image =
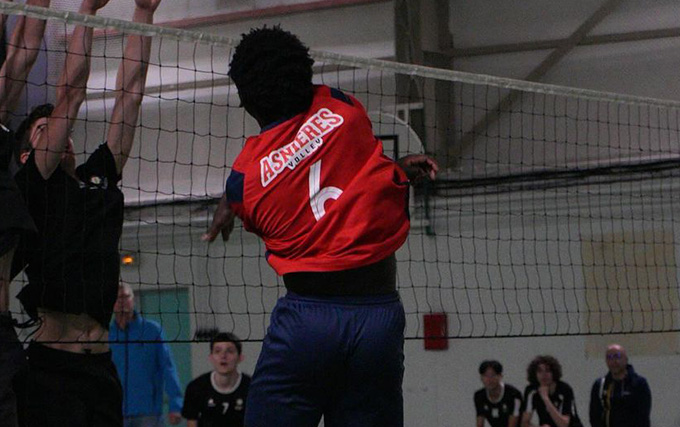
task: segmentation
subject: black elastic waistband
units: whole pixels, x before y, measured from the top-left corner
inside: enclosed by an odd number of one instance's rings
[[[300,295],[335,296],[370,295],[381,295],[394,293],[396,289],[396,258],[394,254],[378,262],[358,268],[346,270],[325,272],[299,272],[284,274],[283,278],[286,288],[290,291]]]

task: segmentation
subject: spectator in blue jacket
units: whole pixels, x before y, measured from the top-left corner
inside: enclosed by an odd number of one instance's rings
[[[110,345],[113,357],[123,388],[123,413],[126,427],[158,427],[164,425],[162,412],[163,388],[168,397],[169,405],[168,423],[175,425],[181,421],[181,412],[183,400],[182,392],[176,368],[169,347],[165,341],[163,330],[157,322],[145,319],[134,309],[134,293],[128,284],[122,282],[119,287],[118,296],[114,309],[115,319],[110,329]]]
[[[650,427],[651,399],[651,392],[646,379],[635,372],[632,365],[628,364],[628,359],[626,351],[621,345],[613,344],[607,348],[606,361],[609,371],[607,375],[595,381],[591,391],[590,410],[590,421],[592,427]]]

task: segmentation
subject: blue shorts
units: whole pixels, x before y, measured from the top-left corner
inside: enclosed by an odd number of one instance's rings
[[[404,356],[403,352],[405,319],[404,310],[397,293],[378,296],[326,297],[310,297],[289,293],[279,300],[271,316],[271,321],[251,383],[246,408],[245,423],[246,427],[317,427],[323,414],[325,427],[348,426],[364,426],[403,427],[403,407],[402,384],[404,368]]]

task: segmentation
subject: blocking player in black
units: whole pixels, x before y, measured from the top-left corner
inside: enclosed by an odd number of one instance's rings
[[[561,381],[562,373],[562,368],[558,360],[551,356],[536,356],[529,365],[527,371],[529,384],[525,391],[525,410],[522,416],[522,427],[533,427],[531,420],[534,411],[538,414],[540,427],[582,427],[581,423],[577,413],[573,389],[566,383]]]
[[[145,85],[151,46],[151,37],[129,34],[116,79],[116,99],[111,115],[106,142],[90,155],[87,161],[76,168],[70,133],[85,97],[90,69],[93,28],[76,26],[69,40],[64,68],[57,87],[56,104],[37,107],[17,130],[18,155],[23,166],[14,178],[38,229],[37,241],[21,249],[21,259],[28,263],[26,271],[28,282],[18,296],[26,312],[40,322],[27,351],[30,372],[23,381],[21,399],[29,426],[122,426],[122,391],[108,345],[108,328],[117,294],[120,270],[119,241],[122,231],[124,199],[118,183],[132,146]],[[133,22],[150,24],[161,0],[135,0]],[[105,6],[108,0],[83,0],[79,13],[92,15]]]
[[[243,427],[246,401],[251,377],[238,371],[238,364],[243,360],[242,345],[238,337],[231,333],[219,333],[211,340],[209,359],[215,370],[198,377],[187,386],[182,414],[187,420],[187,427],[211,427],[215,426],[230,427]]]
[[[487,360],[482,362],[479,368],[479,372],[484,388],[477,391],[474,395],[474,400],[476,411],[476,423],[477,427],[483,427],[485,419],[492,427],[517,427],[521,410],[522,398],[521,393],[514,386],[503,383],[503,367],[498,361],[492,360]]]
[[[9,308],[9,287],[12,279],[11,267],[16,247],[20,239],[35,233],[35,226],[10,173],[10,164],[12,157],[14,134],[9,130],[11,117],[14,113],[31,69],[37,58],[45,29],[45,20],[18,16],[6,50],[0,73],[0,424],[14,426],[18,422],[17,417],[16,397],[13,385],[17,372],[26,364],[22,346],[18,340]],[[27,0],[26,5],[49,7],[50,0]],[[0,15],[0,33],[4,34],[6,15]],[[4,36],[0,42],[4,44]]]

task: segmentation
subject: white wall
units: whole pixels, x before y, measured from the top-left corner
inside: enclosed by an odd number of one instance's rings
[[[563,193],[563,197],[541,197],[543,193],[515,194],[507,198],[477,198],[473,201],[438,199],[435,224],[437,237],[425,236],[417,217],[410,239],[399,252],[398,282],[407,314],[406,373],[404,384],[406,426],[455,426],[473,422],[472,392],[480,387],[477,368],[482,359],[497,358],[505,365],[506,381],[523,388],[527,363],[537,354],[554,354],[563,364],[565,380],[573,386],[582,418],[586,422],[590,385],[606,368],[602,357],[605,343],[625,340],[633,364],[649,381],[654,397],[653,426],[678,426],[680,414],[673,400],[677,386],[668,373],[678,367],[678,335],[662,336],[663,342],[655,340],[656,335],[596,337],[542,335],[608,332],[593,324],[588,310],[595,310],[594,301],[586,302],[588,261],[583,258],[583,246],[606,240],[606,235],[662,229],[676,239],[679,232],[672,215],[678,208],[676,199],[662,199],[662,193],[677,189],[678,182],[667,180],[649,185],[613,185],[600,194]],[[193,328],[215,326],[232,331],[252,341],[262,339],[271,309],[284,288],[263,259],[263,249],[255,237],[237,228],[228,245],[218,242],[208,247],[198,239],[205,226],[199,219],[192,227],[170,227],[158,234],[132,228],[122,241],[123,248],[141,251],[139,270],[123,270],[125,280],[145,282],[141,286],[190,286]],[[463,338],[451,340],[449,351],[423,351],[422,335],[422,314],[432,311],[447,311],[451,335]],[[651,321],[637,326],[653,331],[678,326],[677,277],[657,282],[660,287],[669,288],[671,312],[658,317],[666,302],[652,302]],[[205,344],[193,347],[195,374],[208,369]],[[248,343],[243,371],[252,372],[260,344]],[[634,248],[655,247],[665,242],[653,237]],[[636,267],[656,270],[655,260],[641,260]],[[637,265],[619,261],[613,267],[624,271]],[[680,253],[674,252],[673,259],[664,261],[676,267]],[[621,307],[612,301],[606,308],[615,311]],[[614,332],[621,325],[604,321],[601,325],[611,325]],[[175,220],[187,219],[180,211],[176,213]],[[516,338],[482,338],[496,335]],[[634,288],[636,283],[620,284]]]

